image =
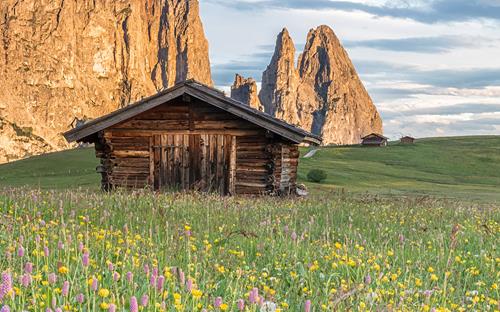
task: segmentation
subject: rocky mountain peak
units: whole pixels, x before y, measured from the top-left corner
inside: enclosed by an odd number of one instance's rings
[[[349,144],[358,143],[363,135],[373,132],[382,133],[382,121],[371,99],[358,76],[352,63],[347,53],[331,28],[323,25],[309,31],[304,50],[298,59],[298,68],[294,67],[295,53],[295,48],[286,28],[278,36],[275,51],[270,63],[263,75],[262,84],[262,89],[259,96],[267,112],[290,123],[297,125],[316,134],[322,135],[324,144]]]
[[[231,87],[231,98],[246,104],[260,111],[264,111],[264,107],[262,106],[258,97],[256,81],[252,78],[245,79],[242,75],[236,74],[234,83]]]
[[[277,38],[275,50],[270,63],[264,72],[262,78],[262,86],[259,95],[260,100],[267,113],[287,121],[294,124],[298,124],[298,116],[296,108],[294,104],[295,100],[295,93],[299,82],[298,77],[298,72],[295,67],[295,55],[296,51],[294,43],[288,31],[285,27]]]
[[[137,1],[133,0],[105,1],[86,0],[76,1],[33,1],[1,0],[0,5],[0,84],[0,118],[5,126],[0,126],[0,142],[9,142],[0,146],[0,163],[28,156],[35,153],[64,149],[68,146],[60,133],[67,131],[73,118],[91,119],[105,114],[181,81],[192,78],[212,86],[208,47],[199,13],[199,0],[159,0]],[[12,129],[30,129],[21,132]]]

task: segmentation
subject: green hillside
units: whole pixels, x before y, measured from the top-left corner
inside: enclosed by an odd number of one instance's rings
[[[345,190],[349,192],[400,195],[435,195],[441,197],[454,197],[478,200],[500,200],[500,136],[479,136],[473,137],[435,138],[417,140],[415,145],[401,145],[393,142],[387,148],[339,147],[322,148],[311,158],[300,160],[299,179],[304,182],[308,171],[313,168],[323,169],[329,174],[325,183],[317,184],[305,182],[313,193]],[[0,166],[0,186],[22,186],[26,185],[44,188],[53,188],[82,187],[98,188],[99,176],[94,172],[98,162],[92,148],[87,148],[43,155]]]

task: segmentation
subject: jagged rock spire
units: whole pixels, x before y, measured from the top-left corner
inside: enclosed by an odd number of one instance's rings
[[[245,79],[242,75],[236,74],[234,83],[231,87],[231,98],[246,104],[260,111],[264,111],[264,107],[262,106],[258,97],[257,90],[257,86],[256,82],[253,78],[249,78]]]

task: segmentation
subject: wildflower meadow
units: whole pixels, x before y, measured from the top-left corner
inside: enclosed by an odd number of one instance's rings
[[[6,189],[0,192],[0,311],[315,311],[499,311],[499,264],[500,212],[494,205],[418,198],[385,198],[335,195],[306,198],[234,198],[195,194],[155,194],[145,191],[104,193],[84,190],[62,191],[37,191],[26,189]]]

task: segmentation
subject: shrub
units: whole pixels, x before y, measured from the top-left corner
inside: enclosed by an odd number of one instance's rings
[[[318,169],[313,169],[309,171],[307,175],[307,179],[311,182],[320,183],[326,179],[327,178],[327,174],[324,170]]]

